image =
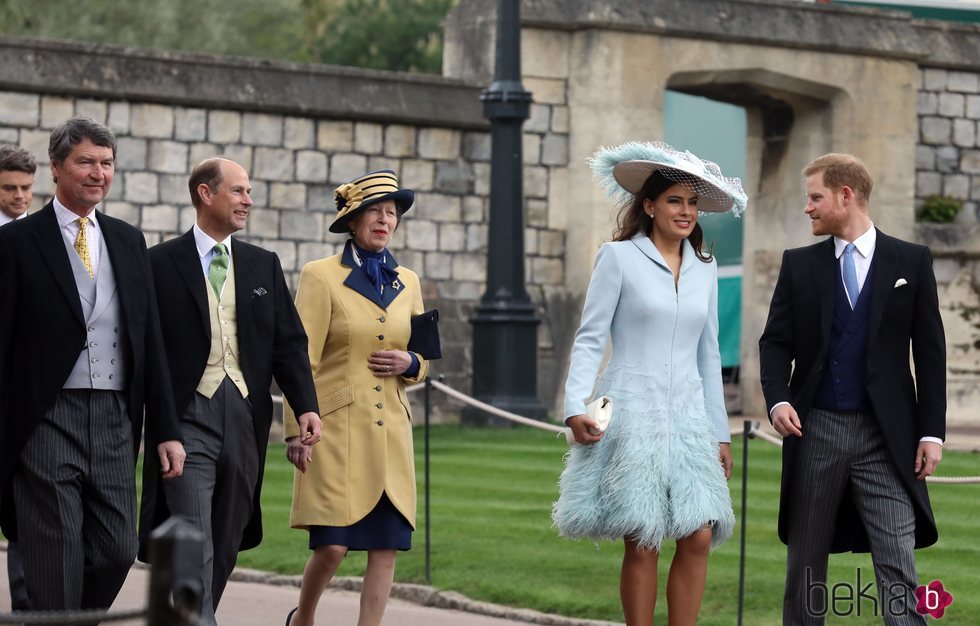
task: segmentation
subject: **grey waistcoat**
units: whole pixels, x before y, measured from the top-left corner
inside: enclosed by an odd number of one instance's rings
[[[126,368],[121,309],[111,260],[103,236],[98,273],[94,279],[89,274],[74,248],[68,241],[63,239],[65,243],[79,295],[83,316],[86,321],[87,342],[63,387],[67,389],[94,389],[123,391],[126,386]]]

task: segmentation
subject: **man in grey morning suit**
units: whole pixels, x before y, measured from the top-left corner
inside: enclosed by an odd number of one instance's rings
[[[188,454],[184,476],[162,484],[150,461],[145,467],[140,517],[141,559],[145,559],[148,533],[171,514],[188,519],[204,533],[202,622],[214,624],[217,606],[240,551],[258,545],[262,534],[259,498],[273,409],[270,388],[274,377],[295,412],[305,442],[312,446],[319,438],[320,420],[307,349],[307,338],[286,283],[277,255],[230,236],[244,227],[252,205],[249,180],[244,168],[230,160],[213,157],[196,166],[189,179],[190,196],[197,212],[197,223],[184,235],[151,248],[150,255],[175,399]]]
[[[0,523],[5,534],[19,541],[31,607],[34,611],[109,608],[126,577],[136,551],[135,466],[146,411],[146,450],[155,450],[165,478],[180,475],[184,455],[170,389],[147,252],[142,234],[129,224],[94,211],[109,191],[114,171],[116,139],[108,129],[91,119],[73,118],[51,131],[49,153],[56,195],[41,211],[0,228],[0,428]]]
[[[36,167],[36,159],[29,152],[18,146],[4,144],[0,149],[0,226],[25,217],[32,201]],[[26,585],[17,541],[8,540],[7,563],[12,610],[27,610],[29,606]]]
[[[864,163],[849,154],[829,154],[815,160],[804,169],[807,192],[806,214],[811,220],[812,234],[833,236],[812,246],[785,251],[760,346],[761,380],[773,427],[784,437],[779,534],[788,547],[783,624],[821,624],[828,610],[827,553],[848,551],[872,553],[879,598],[877,612],[890,625],[925,624],[924,617],[916,612],[914,549],[935,544],[937,532],[924,480],[940,463],[945,432],[946,388],[945,340],[929,248],[895,239],[876,229],[868,216],[872,181]],[[910,370],[910,346],[915,366],[915,380]],[[876,606],[862,606],[865,615]]]

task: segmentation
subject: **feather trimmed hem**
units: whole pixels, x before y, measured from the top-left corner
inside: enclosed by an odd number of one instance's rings
[[[666,538],[678,539],[686,537],[710,524],[712,529],[712,547],[717,547],[733,534],[735,523],[730,494],[719,458],[719,446],[704,410],[689,399],[702,397],[699,380],[690,380],[690,389],[677,389],[677,403],[668,410],[649,405],[649,398],[631,397],[624,389],[651,388],[642,384],[624,385],[607,393],[617,404],[610,426],[602,440],[590,446],[573,445],[565,457],[565,466],[559,481],[560,495],[552,510],[552,519],[561,536],[572,539],[617,540],[627,537],[637,540],[641,547],[658,550]],[[620,384],[627,374],[621,370],[614,374]]]

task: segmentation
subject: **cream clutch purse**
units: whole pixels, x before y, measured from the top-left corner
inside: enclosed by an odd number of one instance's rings
[[[611,420],[613,408],[613,401],[607,396],[599,396],[587,405],[585,415],[597,424],[596,428],[589,430],[594,436],[606,430]],[[571,428],[566,428],[564,431],[566,442],[570,445],[576,443]]]

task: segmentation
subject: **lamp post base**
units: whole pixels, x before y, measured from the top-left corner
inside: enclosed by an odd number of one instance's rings
[[[492,302],[479,305],[470,321],[473,326],[473,396],[497,408],[535,419],[546,418],[545,408],[537,396],[537,329],[540,321],[531,302]],[[512,423],[502,418],[490,415],[480,410],[465,408],[460,419],[464,424],[499,426]]]

